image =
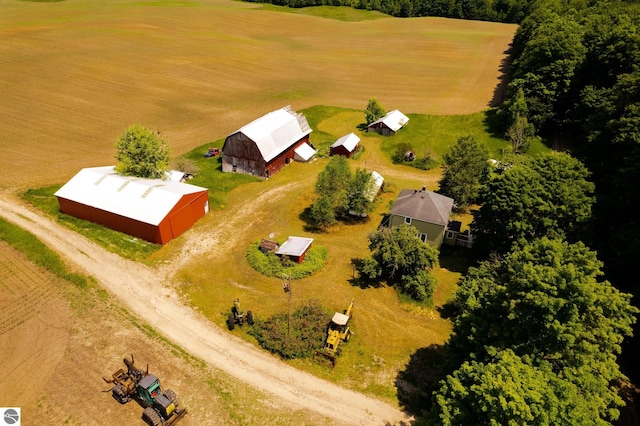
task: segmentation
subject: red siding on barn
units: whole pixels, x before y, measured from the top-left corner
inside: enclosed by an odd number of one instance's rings
[[[185,195],[181,199],[165,218],[157,226],[123,216],[63,198],[58,197],[61,212],[75,217],[102,225],[111,229],[137,237],[156,244],[164,244],[179,236],[192,226],[196,221],[206,214],[208,207],[208,192],[204,191]]]
[[[235,172],[253,175],[265,178],[272,176],[283,168],[287,164],[294,160],[295,150],[304,143],[309,143],[309,136],[307,135],[293,144],[270,161],[266,162],[262,157],[253,143],[253,149],[245,145],[244,138],[240,138],[235,141],[242,141],[241,145],[242,149],[235,149],[231,150],[230,146],[235,146],[239,143],[225,143],[223,148],[222,165],[223,172]],[[238,153],[242,153],[241,157]]]
[[[342,146],[332,147],[331,150],[330,154],[331,156],[336,155],[340,155],[345,156],[349,159],[353,153],[353,151],[348,151],[345,147],[341,145]],[[357,150],[357,145],[356,148]]]
[[[126,217],[62,198],[58,198],[59,203],[62,213],[84,220],[99,224],[111,229],[131,235],[145,240],[154,243],[162,244],[157,226],[145,223]]]

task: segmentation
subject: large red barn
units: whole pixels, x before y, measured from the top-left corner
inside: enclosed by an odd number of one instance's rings
[[[164,244],[180,235],[188,229],[209,210],[208,199],[208,189],[168,179],[146,179],[117,175],[113,166],[84,168],[55,193],[63,213],[85,220],[97,223],[109,228],[158,244]]]
[[[222,171],[248,174],[267,178],[278,172],[287,164],[297,158],[307,162],[315,151],[309,144],[309,136],[312,131],[304,115],[295,112],[289,107],[285,107],[269,113],[244,126],[227,137],[222,148]]]

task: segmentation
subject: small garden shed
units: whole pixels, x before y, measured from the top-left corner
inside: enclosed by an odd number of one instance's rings
[[[106,227],[158,244],[164,244],[181,235],[209,211],[208,196],[208,189],[169,179],[144,179],[116,174],[114,166],[84,168],[55,193],[63,213],[85,220],[100,224]]]
[[[369,132],[375,131],[385,136],[392,136],[408,123],[409,118],[407,117],[398,110],[394,110],[389,112],[383,117],[375,121],[368,125],[367,130]]]
[[[330,146],[330,155],[341,155],[349,157],[358,149],[360,140],[358,136],[353,133],[348,134],[338,139],[335,143]]]
[[[299,156],[299,161],[308,161],[311,157],[310,153],[315,151],[309,144],[309,136],[312,131],[304,115],[297,113],[288,106],[267,114],[244,126],[227,137],[222,148],[222,171],[242,173],[267,178],[281,170],[284,166]]]
[[[287,240],[281,245],[275,255],[282,256],[280,257],[286,256],[293,261],[298,263],[302,263],[306,254],[311,247],[313,242],[313,238],[298,237],[294,236],[289,236]]]

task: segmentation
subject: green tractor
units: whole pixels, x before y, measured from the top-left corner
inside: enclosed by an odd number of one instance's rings
[[[234,300],[234,304],[228,316],[227,323],[229,330],[233,330],[235,327],[235,325],[243,325],[245,321],[251,326],[255,325],[253,316],[252,311],[243,312],[240,307],[239,297]]]
[[[352,316],[352,310],[355,302],[353,298],[348,308],[343,313],[335,312],[329,325],[327,331],[327,337],[325,341],[323,349],[315,352],[316,357],[320,356],[323,357],[331,362],[332,367],[335,367],[337,360],[336,358],[339,353],[339,346],[341,342],[348,342],[353,332],[350,328],[348,323]]]
[[[103,378],[106,383],[113,384],[113,387],[105,392],[111,392],[114,399],[123,404],[135,399],[144,409],[142,418],[149,426],[169,426],[174,424],[187,414],[187,410],[179,407],[179,401],[175,392],[169,389],[163,391],[157,376],[148,373],[148,365],[146,371],[135,368],[133,354],[131,360],[125,358],[124,362],[127,367],[126,371],[121,368],[114,372],[111,379]]]

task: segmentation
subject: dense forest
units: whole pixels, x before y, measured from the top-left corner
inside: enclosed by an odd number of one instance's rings
[[[640,290],[634,263],[640,257],[640,225],[635,207],[640,199],[640,9],[637,3],[607,2],[587,3],[541,0],[531,4],[513,40],[506,101],[497,112],[499,131],[509,135],[540,135],[556,149],[570,153],[525,161],[486,179],[477,197],[481,207],[471,223],[484,261],[464,275],[454,301],[454,333],[444,348],[448,362],[438,372],[445,377],[426,390],[434,396],[425,407],[433,424],[507,424],[608,424],[621,418],[620,408],[631,400],[622,389],[629,389],[625,374],[638,384],[639,333],[637,319]]]
[[[246,0],[296,8],[325,5],[336,6],[345,6],[368,10],[376,10],[397,17],[409,17],[432,16],[476,20],[480,20],[500,22],[518,23],[527,15],[532,0],[396,0]]]

